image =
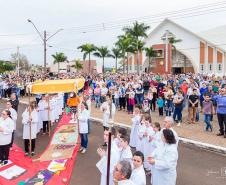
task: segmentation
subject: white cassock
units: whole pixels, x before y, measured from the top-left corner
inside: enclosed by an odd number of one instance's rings
[[[12,119],[8,117],[7,119],[3,119],[1,116],[0,121],[0,128],[4,129],[3,130],[3,132],[0,132],[0,145],[7,145],[11,143],[12,135],[14,128],[14,121]]]
[[[154,152],[150,155],[154,158],[156,164],[152,165],[152,185],[176,185],[176,181],[177,175],[176,169],[178,157],[177,145],[175,144],[166,144],[162,145],[159,145],[162,147],[159,147],[153,151]]]
[[[127,180],[123,180],[118,182],[118,185],[138,185],[136,184],[132,181],[129,179]]]
[[[38,105],[40,113],[40,115],[42,119],[42,121],[49,121],[50,117],[48,109],[47,111],[48,106],[48,102],[44,100],[40,100]]]
[[[137,143],[139,139],[138,130],[139,130],[139,126],[141,118],[141,116],[139,115],[135,115],[132,119],[132,124],[130,136],[130,145],[131,147],[135,147],[135,148],[137,147]]]
[[[146,127],[145,133],[146,132],[147,132],[147,136],[143,138],[143,142],[144,150],[143,155],[144,153],[144,165],[145,169],[150,170],[151,168],[151,166],[147,160],[147,157],[150,156],[150,155],[153,151],[154,149],[151,143],[153,142],[149,140],[149,137],[153,137],[155,134],[155,133],[152,127]]]
[[[50,107],[50,119],[52,123],[54,123],[56,119],[56,104],[55,100],[56,102],[55,97],[51,99],[49,103]]]
[[[11,117],[14,122],[14,130],[16,130],[16,125],[17,117],[17,113],[15,109],[11,108],[9,110],[11,114]]]
[[[128,147],[124,149],[123,148],[120,154],[120,161],[125,160],[131,163],[132,165],[132,159],[133,157],[132,152],[130,146],[126,146]]]
[[[144,133],[146,128],[144,124],[139,124],[138,134],[139,138],[137,142],[137,145],[136,150],[141,152],[144,153],[144,140],[143,142],[144,137],[143,139]]]
[[[120,152],[119,154],[118,147],[114,144],[116,143],[112,142],[111,148],[111,152],[110,169],[110,183],[108,184],[113,185],[114,185],[113,180],[113,172],[115,165],[119,162],[120,156]],[[103,157],[102,157],[100,161],[98,162],[96,166],[97,166],[101,174],[101,181],[100,185],[106,185],[107,171],[107,155]]]
[[[110,107],[108,103],[109,102],[105,102],[101,105],[100,109],[103,113],[103,126],[108,127],[109,127],[110,111]],[[116,108],[114,103],[112,103],[112,115],[111,113],[112,117],[112,120],[114,120],[114,116],[115,114]]]
[[[38,108],[37,106],[36,111],[38,115],[38,122],[37,129],[37,133],[40,132],[41,129],[43,129],[43,122],[40,111],[39,110],[39,106]]]
[[[138,168],[136,169],[133,169],[130,179],[131,180],[135,183],[133,184],[140,185],[146,185],[146,177],[143,165]]]
[[[155,133],[153,137],[153,139],[151,143],[151,144],[153,148],[154,151],[162,142],[161,136],[161,132],[159,131]]]
[[[23,112],[22,116],[23,132],[23,139],[30,139],[30,123],[28,122],[29,120],[29,111],[27,111],[27,109]],[[30,115],[32,119],[31,126],[31,139],[36,139],[37,132],[38,120],[38,114],[36,110],[33,110]]]

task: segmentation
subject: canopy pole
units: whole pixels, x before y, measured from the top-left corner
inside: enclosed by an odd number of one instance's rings
[[[51,134],[50,131],[50,125],[51,127],[50,120],[50,107],[49,96],[48,99],[48,126],[49,130],[48,128],[49,138]]]
[[[31,151],[32,146],[31,137],[31,122],[29,122],[29,153],[31,156],[32,153],[32,149]],[[31,116],[30,98],[31,94],[30,92],[30,88],[28,88],[29,92],[28,93],[28,100],[29,104],[28,106],[29,116],[29,120]]]
[[[111,145],[112,133],[112,129],[114,122],[113,124],[112,115],[112,97],[111,99],[109,107],[110,105],[110,113],[109,126],[109,130],[108,141],[108,145],[107,160],[107,172],[106,185],[109,185],[110,183],[110,170],[111,154]]]

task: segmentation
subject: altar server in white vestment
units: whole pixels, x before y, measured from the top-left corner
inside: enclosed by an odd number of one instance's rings
[[[149,163],[152,165],[152,170],[151,168],[152,174],[152,185],[176,185],[176,181],[177,175],[176,169],[178,157],[178,153],[177,149],[176,140],[173,131],[170,129],[163,129],[162,134],[162,140],[164,144],[159,147],[156,148],[153,152],[148,158]]]
[[[39,105],[38,103],[40,113],[43,123],[43,135],[45,135],[49,130],[49,125],[48,121],[50,121],[50,114],[48,110],[49,110],[48,96],[46,95],[47,96],[42,96],[42,99],[39,101]]]
[[[10,147],[11,139],[12,139],[12,135],[14,128],[14,122],[11,118],[10,115],[10,111],[8,110],[4,110],[0,118],[0,163],[2,164],[6,164],[8,163],[8,159]]]
[[[111,96],[109,95],[106,96],[106,101],[101,105],[100,109],[103,113],[103,124],[104,130],[109,127],[110,113],[113,121],[116,109],[115,105],[111,99]]]
[[[16,129],[17,115],[17,114],[16,110],[12,108],[12,103],[9,101],[7,101],[6,105],[6,109],[10,111],[10,113],[11,117],[14,122],[14,129],[12,135],[12,140],[11,141],[10,146],[11,148],[14,140],[14,136]]]
[[[132,124],[130,136],[130,146],[136,148],[137,146],[137,144],[139,139],[138,130],[139,132],[139,127],[141,119],[140,110],[137,106],[136,108],[135,106],[134,113],[132,120]]]
[[[38,117],[38,114],[33,105],[31,105],[26,109],[25,110],[22,115],[23,133],[24,145],[25,151],[25,155],[29,155],[30,139],[31,137],[31,154],[32,156],[35,155],[35,151],[34,153],[35,147],[35,140],[37,136]],[[31,127],[31,134],[30,131],[30,125]]]
[[[120,146],[122,149],[120,153],[120,161],[122,160],[126,160],[130,162],[132,166],[132,153],[131,149],[129,145],[129,136],[127,135],[122,135],[120,139]]]
[[[134,151],[133,158],[133,167],[132,174],[130,178],[130,180],[131,180],[137,185],[146,185],[146,177],[143,165],[144,160],[144,156],[142,152],[138,151],[136,151],[135,153]]]
[[[97,152],[101,158],[101,159],[96,165],[99,170],[101,174],[101,180],[100,185],[106,185],[107,171],[107,151],[101,148],[99,148],[98,147]],[[113,171],[115,166],[118,162],[120,158],[120,154],[118,148],[118,146],[114,143],[116,142],[112,142],[111,145],[111,149],[110,172],[110,185],[114,185],[113,180]],[[109,129],[106,129],[104,132],[104,142],[108,144]]]

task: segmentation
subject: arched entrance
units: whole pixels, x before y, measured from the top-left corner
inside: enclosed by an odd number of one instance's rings
[[[194,73],[194,69],[191,61],[186,55],[181,52],[177,50],[172,50],[172,73],[175,74],[186,73],[190,72]]]

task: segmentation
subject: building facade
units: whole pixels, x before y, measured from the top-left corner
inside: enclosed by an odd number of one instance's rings
[[[152,47],[156,52],[156,57],[151,58],[151,71],[157,73],[177,73],[192,72],[206,74],[215,74],[219,76],[222,76],[226,74],[226,68],[225,64],[226,60],[226,51],[218,45],[200,36],[172,21],[166,18],[162,23],[157,26],[148,36],[144,41],[145,43],[145,47]],[[142,71],[147,71],[149,64],[149,59],[145,55],[144,50],[140,55],[140,59],[142,67],[141,68]],[[129,72],[136,72],[135,68],[136,64],[136,57],[133,53],[129,57]],[[174,44],[170,43],[170,38],[174,38],[175,40],[180,39],[180,41]]]
[[[74,66],[75,62],[74,60],[72,61],[67,61],[60,63],[59,68],[59,72],[63,73],[72,72],[77,72],[77,71]],[[80,63],[81,63],[83,67],[79,72],[88,73],[89,73],[89,61],[87,60],[83,61],[80,61]],[[96,60],[91,60],[90,63],[90,73],[92,73],[92,74],[97,72],[97,67]],[[49,72],[56,73],[58,72],[58,64],[53,64],[49,66]]]

